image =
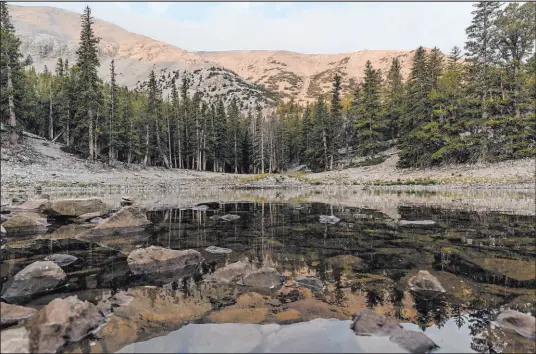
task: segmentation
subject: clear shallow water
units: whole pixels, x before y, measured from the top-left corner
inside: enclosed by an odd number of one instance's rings
[[[0,269],[3,286],[23,267],[52,253],[70,253],[80,258],[80,262],[67,269],[69,285],[57,293],[26,300],[25,305],[40,308],[54,298],[75,294],[95,303],[120,290],[129,291],[136,299],[125,309],[120,309],[98,336],[73,346],[72,350],[85,352],[116,351],[129,344],[164,335],[189,323],[289,324],[323,318],[348,320],[353,312],[370,308],[422,330],[440,345],[456,341],[460,350],[520,352],[534,349],[535,342],[493,327],[491,323],[503,306],[534,312],[535,284],[534,273],[536,253],[533,215],[519,215],[459,208],[455,209],[432,205],[382,204],[376,207],[354,207],[295,200],[291,203],[238,202],[210,202],[208,211],[197,211],[186,208],[156,207],[147,215],[155,225],[154,230],[143,234],[107,237],[98,241],[102,245],[73,240],[81,227],[53,222],[47,235],[4,240]],[[129,274],[126,257],[131,250],[149,245],[157,245],[174,249],[197,249],[207,260],[198,273],[175,279],[139,278]],[[219,286],[203,282],[203,277],[222,266],[239,260],[278,269],[286,279],[283,288],[259,291],[237,286]],[[448,293],[431,298],[409,291],[407,284],[409,277],[422,269],[430,270],[440,281]],[[294,278],[305,275],[318,277],[326,287],[322,292],[314,292],[291,284]],[[400,220],[435,220],[435,226],[403,227],[396,223]],[[229,255],[213,255],[204,250],[211,245],[233,249]],[[333,215],[341,219],[336,225],[318,223],[318,215]],[[230,222],[211,220],[211,215],[238,214],[240,219]]]

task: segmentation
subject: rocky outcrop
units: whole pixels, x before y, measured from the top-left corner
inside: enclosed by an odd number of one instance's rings
[[[50,202],[44,211],[50,215],[72,217],[78,217],[85,214],[93,214],[91,218],[97,216],[102,216],[108,212],[108,206],[98,198],[90,198],[88,199],[63,199],[50,201]]]
[[[352,315],[352,322],[350,327],[357,335],[366,336],[388,336],[390,341],[397,344],[404,349],[412,353],[427,353],[439,347],[422,332],[406,330],[394,320],[381,315],[370,309],[366,309]]]
[[[2,224],[3,228],[5,229],[8,236],[13,235],[21,235],[36,234],[45,233],[47,229],[47,225],[43,224],[42,219],[37,218],[38,214],[32,213],[25,213],[23,214],[15,215]]]
[[[5,330],[0,333],[0,353],[30,353],[29,342],[29,334],[25,327],[18,327],[20,328],[9,329]]]
[[[225,283],[232,283],[243,282],[243,278],[250,272],[254,271],[254,267],[250,263],[246,262],[239,261],[218,269],[213,273],[209,275],[204,280],[210,282]]]
[[[18,322],[29,318],[33,316],[36,312],[38,311],[32,308],[26,307],[0,302],[0,327],[5,327],[17,324]]]
[[[274,268],[268,267],[264,267],[260,269],[249,273],[243,278],[243,285],[260,288],[270,288],[281,285],[281,274]]]
[[[528,314],[513,310],[507,310],[500,313],[496,319],[495,324],[500,327],[507,330],[514,331],[523,336],[529,338],[536,338],[536,318]]]
[[[32,334],[32,352],[42,352],[53,353],[69,342],[75,342],[80,340],[86,336],[98,327],[105,323],[105,318],[100,312],[96,306],[87,301],[81,301],[75,296],[70,296],[63,299],[57,298],[52,301],[37,313],[30,321],[28,325]]]
[[[52,290],[63,284],[66,279],[66,274],[58,265],[50,261],[38,261],[29,265],[20,271],[14,276],[10,285],[4,292],[2,296],[5,298],[11,298],[25,296]]]
[[[431,293],[441,293],[445,292],[443,287],[437,278],[430,274],[428,271],[420,270],[417,275],[414,276],[409,279],[408,284],[412,290],[416,292]]]
[[[69,265],[78,261],[78,258],[74,256],[65,254],[54,254],[49,256],[45,257],[45,261],[50,261],[55,263],[59,266],[61,267],[65,267]]]
[[[133,274],[143,274],[164,273],[168,273],[184,269],[188,267],[199,265],[203,260],[203,258],[199,252],[194,250],[183,250],[179,251],[155,246],[149,246],[151,247],[138,249],[131,252],[127,258],[128,266]]]

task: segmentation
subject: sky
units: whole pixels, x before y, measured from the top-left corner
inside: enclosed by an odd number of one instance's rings
[[[453,46],[463,47],[465,40],[465,29],[471,21],[472,3],[466,2],[248,2],[56,2],[25,3],[9,2],[16,5],[33,6],[53,6],[79,12],[88,4],[95,17],[118,25],[129,31],[163,41],[189,51],[258,50],[283,50],[313,54],[330,54],[369,50],[412,50],[421,45],[427,47],[437,46],[444,52],[450,52]]]

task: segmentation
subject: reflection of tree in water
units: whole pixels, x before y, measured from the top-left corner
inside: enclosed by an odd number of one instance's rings
[[[447,320],[448,320],[449,304],[441,293],[435,296],[427,296],[414,292],[412,292],[417,313],[417,320],[418,324],[423,331],[427,328],[428,323],[433,321],[438,328],[442,328]]]
[[[370,286],[370,287],[365,288],[366,294],[366,304],[368,308],[372,308],[372,309],[379,305],[381,305],[380,306],[384,304],[384,290],[374,286]]]
[[[485,308],[482,308],[482,303],[472,302],[470,305],[472,309],[468,319],[470,332],[472,339],[471,348],[476,351],[479,352],[495,353],[500,352],[504,349],[504,344],[499,341],[495,333],[491,329],[491,318],[495,315],[490,308],[484,304]],[[497,328],[496,332],[501,332]]]
[[[466,321],[466,317],[462,312],[462,308],[460,304],[452,304],[452,316],[458,328],[460,328],[464,325]]]
[[[333,274],[335,281],[335,300],[337,304],[342,304],[344,301],[344,297],[345,299],[344,293],[342,290],[341,278],[342,276],[342,269],[338,267],[334,269],[333,270]]]
[[[395,311],[395,317],[400,320],[405,320],[403,313],[404,308],[403,303],[404,293],[402,289],[395,287],[394,287],[392,292],[390,295],[390,300],[392,303],[394,307]]]

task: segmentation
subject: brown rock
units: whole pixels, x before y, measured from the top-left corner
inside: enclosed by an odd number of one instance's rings
[[[46,225],[39,221],[39,219],[33,218],[27,214],[25,215],[16,215],[10,218],[5,222],[1,225],[5,228],[7,235],[17,235],[34,234],[45,233],[47,229]]]
[[[94,216],[100,216],[105,214],[108,212],[108,208],[106,204],[97,198],[91,198],[87,199],[67,199],[55,200],[51,201],[45,211],[53,215],[58,215],[70,217],[78,217],[85,214],[99,214]]]
[[[249,273],[243,278],[243,284],[247,286],[257,287],[262,288],[270,288],[281,285],[281,274],[274,268],[264,267],[260,269]]]
[[[42,309],[29,321],[29,327],[31,331],[32,343],[32,352],[55,352],[67,343],[79,341],[105,322],[105,317],[101,314],[96,306],[87,301],[81,301],[75,296],[70,296],[64,299],[57,298],[52,301]]]
[[[127,206],[121,209],[117,212],[88,232],[89,235],[108,235],[117,233],[122,234],[140,232],[146,229],[151,223],[147,218],[146,213],[137,207]]]
[[[35,199],[37,200],[32,200],[26,201],[23,203],[12,208],[10,209],[13,211],[40,211],[46,209],[49,203],[50,202],[46,199]]]
[[[443,287],[437,278],[432,275],[427,271],[420,270],[417,275],[410,278],[408,283],[411,289],[412,290],[418,292],[438,292],[442,293],[445,292]]]
[[[180,251],[154,246],[149,246],[151,247],[138,249],[131,252],[128,257],[127,260],[130,270],[135,274],[166,273],[172,272],[192,266],[195,266],[202,262],[203,258],[199,252],[194,250],[184,250]]]
[[[358,335],[392,335],[404,329],[394,320],[378,314],[374,310],[366,309],[352,315],[352,323],[350,328]]]
[[[217,269],[214,273],[206,277],[205,280],[210,282],[231,283],[242,282],[244,277],[246,275],[254,270],[253,266],[249,263],[240,261],[238,262],[232,263],[222,268]]]
[[[37,312],[35,309],[16,305],[9,304],[2,302],[0,304],[0,326],[4,327],[9,326],[16,324],[20,321],[31,317]]]

